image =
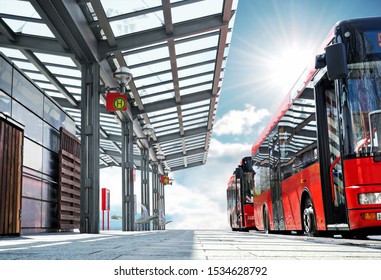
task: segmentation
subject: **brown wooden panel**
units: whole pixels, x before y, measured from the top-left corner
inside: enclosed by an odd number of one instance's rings
[[[66,175],[68,177],[72,177],[76,179],[80,180],[80,173],[78,173],[78,172],[65,169],[62,169],[63,176],[64,175]]]
[[[80,173],[80,166],[77,165],[79,164],[74,163],[71,161],[66,160],[66,158],[62,158],[61,166],[62,165],[66,167],[68,168],[66,169],[70,169],[75,171],[79,173]]]
[[[79,206],[80,202],[80,198],[71,197],[64,195],[61,196],[61,201],[63,202],[67,202],[75,205],[72,207],[78,207],[74,204],[78,204]]]
[[[65,193],[69,195],[74,195],[74,198],[76,195],[79,199],[80,195],[80,190],[77,188],[73,188],[67,187],[63,185],[61,185],[61,190]]]
[[[0,235],[19,235],[21,227],[20,214],[21,209],[22,161],[23,130],[12,122],[4,119],[0,119]]]
[[[71,211],[75,213],[79,213],[78,214],[80,213],[80,209],[79,209],[76,207],[71,206],[61,205],[61,209],[65,211]]]
[[[64,129],[61,128],[60,132],[61,134],[60,164],[59,189],[59,225],[62,230],[79,228],[80,216],[80,141],[73,135]]]

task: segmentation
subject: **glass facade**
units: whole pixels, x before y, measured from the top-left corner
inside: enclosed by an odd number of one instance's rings
[[[58,106],[48,97],[17,68],[0,52],[0,112],[10,117],[20,123],[24,126],[24,144],[22,184],[22,208],[21,225],[23,233],[55,231],[58,226],[58,204],[57,206],[58,188],[59,157],[60,135],[59,130],[61,126],[73,134],[75,133],[75,122]]]

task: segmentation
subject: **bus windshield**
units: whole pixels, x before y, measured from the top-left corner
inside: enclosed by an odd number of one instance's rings
[[[350,156],[370,156],[381,152],[381,61],[369,61],[367,62],[361,62],[353,63],[348,65],[349,71],[347,82],[347,91],[343,91],[343,103],[347,103],[346,106],[349,112],[348,120],[346,122],[346,129],[348,133],[347,141],[348,142],[346,154]]]

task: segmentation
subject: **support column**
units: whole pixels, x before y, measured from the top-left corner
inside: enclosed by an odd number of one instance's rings
[[[99,151],[100,147],[99,128],[100,116],[99,112],[100,102],[99,92],[100,76],[100,72],[98,63],[93,63],[81,64],[82,74],[81,114],[81,194],[80,233],[99,233]]]
[[[134,199],[134,195],[133,158],[133,126],[132,121],[128,120],[123,120],[122,123],[122,181],[122,231],[135,231],[135,214]]]
[[[159,200],[158,191],[158,167],[157,163],[153,163],[152,166],[153,171],[152,172],[152,201],[153,215],[157,217],[159,217],[158,204],[158,198]],[[153,220],[153,230],[158,230],[159,223],[159,219],[157,218]]]
[[[159,213],[163,216],[165,217],[165,211],[164,194],[164,186],[160,181],[159,186],[159,205]],[[160,221],[162,221],[161,217],[159,215],[159,230],[163,230],[165,229],[165,225],[164,224],[160,224]]]
[[[144,146],[141,150],[141,204],[142,204],[146,207],[148,211],[148,215],[150,216],[150,204],[149,183],[149,150],[145,147]],[[142,230],[150,230],[150,224],[148,223],[143,225],[142,226]]]
[[[165,209],[165,185],[161,184],[162,188],[162,209],[164,217],[165,217],[166,214]],[[162,224],[162,230],[165,230],[166,227],[165,222],[163,226]]]

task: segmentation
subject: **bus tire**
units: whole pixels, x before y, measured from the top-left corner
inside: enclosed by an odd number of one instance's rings
[[[264,233],[268,234],[269,232],[270,234],[270,230],[269,217],[267,207],[264,207],[263,212],[263,219]]]
[[[304,230],[308,236],[315,236],[317,235],[316,226],[316,219],[315,215],[312,201],[310,197],[307,197],[304,204],[303,211],[303,216],[302,214],[303,220],[303,226]]]

